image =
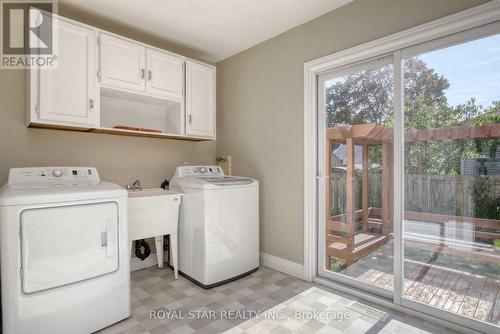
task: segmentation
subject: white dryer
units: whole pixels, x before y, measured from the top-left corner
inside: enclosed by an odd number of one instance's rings
[[[10,170],[8,184],[0,189],[0,249],[1,271],[2,326],[4,334],[43,333],[91,333],[130,316],[130,259],[127,228],[127,191],[115,184],[100,181],[97,171],[93,168],[62,168],[18,168]]]
[[[220,285],[248,274],[259,268],[259,186],[258,181],[245,177],[224,176],[222,169],[217,166],[182,166],[177,168],[175,174],[170,183],[170,189],[176,191],[185,193],[181,204],[178,241],[179,247],[179,269],[182,274],[204,288],[208,288]]]

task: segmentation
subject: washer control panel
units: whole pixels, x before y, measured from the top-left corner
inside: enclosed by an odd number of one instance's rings
[[[36,167],[32,168],[14,168],[10,169],[8,183],[11,188],[37,188],[55,186],[66,186],[89,185],[94,185],[100,182],[99,176],[96,169],[92,167]]]
[[[225,175],[221,167],[217,166],[181,166],[176,169],[176,174],[178,177],[193,176],[198,176],[202,175],[209,176],[221,176]]]

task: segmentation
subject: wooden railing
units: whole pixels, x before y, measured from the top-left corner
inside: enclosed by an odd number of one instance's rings
[[[441,223],[441,232],[443,232],[445,223],[450,222],[467,223],[472,225],[474,229],[474,234],[475,238],[479,238],[493,240],[500,240],[500,220],[485,219],[481,218],[468,217],[445,215],[408,211],[405,211],[404,218],[410,220],[415,220],[424,223],[426,222],[431,223]],[[495,232],[477,231],[476,228],[491,229],[495,229]],[[457,228],[458,231],[463,229]]]
[[[405,211],[404,214],[404,218],[410,220],[415,220],[424,223],[439,223],[443,225],[448,222],[468,223],[474,227],[474,235],[478,238],[493,240],[500,240],[500,220],[458,216],[436,214],[423,212]],[[345,226],[345,214],[332,216],[330,221],[327,224],[327,230],[332,231],[345,232],[347,228]],[[380,217],[382,212],[381,208],[370,207],[368,211],[368,217]],[[363,218],[363,210],[356,210],[354,213],[355,223],[356,225],[366,223],[360,218]],[[495,229],[495,232],[481,230],[477,230],[477,228],[486,229]],[[446,227],[441,226],[441,230]]]

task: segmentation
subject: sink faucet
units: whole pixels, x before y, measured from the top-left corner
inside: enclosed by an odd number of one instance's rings
[[[136,180],[136,181],[131,184],[133,185],[127,185],[126,188],[128,190],[136,191],[137,190],[142,191],[142,185],[140,180]]]

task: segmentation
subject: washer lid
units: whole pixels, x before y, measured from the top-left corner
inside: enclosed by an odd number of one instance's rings
[[[100,183],[89,185],[84,184],[72,185],[59,185],[48,187],[21,187],[14,188],[9,185],[4,185],[0,190],[0,206],[27,205],[36,204],[53,203],[110,198],[127,197],[127,192],[124,188],[112,183],[106,182],[98,182]]]
[[[230,176],[190,176],[186,177],[177,178],[173,180],[175,185],[191,188],[202,189],[215,189],[230,188],[247,187],[258,186],[258,182],[254,179],[246,177]]]

